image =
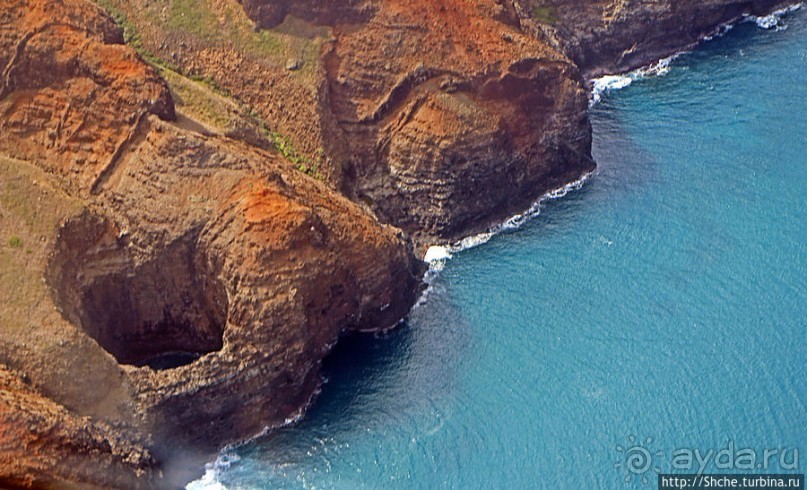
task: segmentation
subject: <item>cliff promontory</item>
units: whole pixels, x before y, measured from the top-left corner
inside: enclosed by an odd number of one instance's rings
[[[448,241],[476,232],[527,206],[543,194],[593,171],[586,78],[629,69],[687,46],[743,14],[765,14],[782,3],[772,0],[647,1],[613,0],[0,0],[0,486],[14,488],[173,488],[189,480],[219,447],[283,423],[303,411],[320,386],[320,363],[344,331],[378,331],[395,325],[416,301],[424,266],[415,253],[434,241]]]
[[[98,7],[82,0],[58,2],[4,2],[3,54],[7,52],[0,104],[2,212],[2,303],[0,414],[0,481],[14,486],[83,485],[130,488],[172,485],[184,476],[171,474],[187,460],[204,461],[223,443],[248,436],[295,415],[317,390],[319,361],[345,330],[373,330],[394,326],[414,301],[421,268],[403,235],[274,153],[178,123],[167,84],[126,45],[118,28]]]

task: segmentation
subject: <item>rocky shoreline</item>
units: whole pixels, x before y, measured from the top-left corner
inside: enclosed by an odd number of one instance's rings
[[[695,2],[480,0],[465,2],[410,0],[332,0],[321,2],[206,0],[202,9],[182,10],[183,2],[0,0],[0,481],[4,488],[175,488],[194,478],[221,445],[246,438],[301,412],[319,387],[319,364],[343,332],[388,329],[406,315],[420,292],[425,246],[480,232],[529,206],[535,199],[592,171],[587,79],[606,73],[623,72],[684,49],[743,15],[766,15],[787,2],[714,0]]]

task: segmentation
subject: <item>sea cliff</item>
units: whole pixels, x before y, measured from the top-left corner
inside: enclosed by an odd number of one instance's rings
[[[627,70],[686,47],[745,14],[763,15],[783,4],[775,1],[711,1],[353,0],[307,1],[242,0],[166,1],[0,0],[0,441],[0,486],[15,488],[172,488],[182,485],[223,444],[243,439],[299,415],[318,390],[320,362],[345,331],[383,331],[404,317],[418,296],[424,265],[418,258],[425,245],[473,234],[526,207],[539,196],[593,171],[587,78]]]

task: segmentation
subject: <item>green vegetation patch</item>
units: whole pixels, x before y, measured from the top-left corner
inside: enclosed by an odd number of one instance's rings
[[[302,155],[293,145],[291,141],[287,136],[277,132],[267,132],[279,153],[294,164],[297,169],[306,174],[319,180],[324,180],[324,176],[319,173],[319,165],[322,158],[323,151],[321,149],[316,159],[311,159]]]
[[[219,37],[220,26],[217,18],[211,10],[207,0],[171,0],[168,9],[168,17],[166,23],[168,27],[181,30],[193,34],[199,38],[203,39],[212,40]]]
[[[160,67],[159,72],[168,84],[178,110],[188,116],[220,132],[224,132],[234,125],[233,116],[239,112],[239,106],[235,102],[223,95],[216,84],[206,79],[194,79],[186,77],[167,67]]]
[[[328,31],[324,29],[314,29],[295,20],[289,20],[277,29],[267,30],[257,28],[237,0],[230,0],[214,3],[209,0],[156,0],[128,3],[123,0],[94,0],[97,4],[109,13],[118,25],[124,29],[125,41],[151,63],[176,69],[168,62],[155,56],[147,47],[137,28],[141,26],[145,32],[155,29],[166,34],[184,34],[211,45],[228,46],[257,57],[274,61],[279,66],[284,66],[290,58],[300,59],[304,66],[311,64],[315,66],[320,45]]]
[[[98,5],[109,14],[117,25],[123,29],[124,38],[124,42],[138,52],[144,59],[153,64],[162,65],[164,60],[161,60],[152,53],[146,49],[142,39],[136,27],[128,18],[125,13],[116,7],[111,0],[95,0]]]
[[[539,6],[537,5],[533,7],[532,12],[533,18],[537,21],[544,24],[553,25],[558,22],[557,12],[555,7],[549,6]]]
[[[228,5],[224,12],[224,24],[228,29],[228,36],[234,46],[241,48],[250,53],[257,56],[280,60],[286,48],[284,41],[277,33],[267,30],[254,28],[250,20],[240,6]]]
[[[157,41],[183,39],[197,47],[231,48],[257,60],[266,60],[282,71],[292,64],[298,68],[286,72],[306,84],[316,84],[318,79],[320,47],[330,33],[329,29],[313,25],[291,16],[274,29],[261,29],[249,18],[238,0],[94,0],[123,28],[125,41],[147,61],[156,67],[169,85],[180,113],[213,130],[224,132],[232,127],[235,120],[243,117],[257,124],[282,155],[294,164],[297,169],[319,180],[325,180],[319,170],[323,157],[321,152],[315,156],[305,156],[295,148],[288,137],[269,128],[259,115],[245,106],[209,76],[187,73],[169,61],[153,54],[148,48],[155,49]]]

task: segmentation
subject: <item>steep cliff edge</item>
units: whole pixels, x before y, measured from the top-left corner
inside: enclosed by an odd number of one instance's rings
[[[53,401],[39,394],[13,373],[0,365],[0,488],[64,488],[68,482],[86,488],[125,488],[130,489],[151,488],[156,480],[154,473],[156,464],[147,450],[116,434],[108,427],[99,426],[89,418],[77,416]]]
[[[329,106],[339,130],[325,137],[326,146],[343,155],[341,189],[352,198],[369,203],[384,221],[398,225],[421,241],[454,239],[482,229],[525,207],[540,194],[576,179],[592,169],[586,93],[576,68],[563,54],[519,30],[517,14],[503,2],[487,1],[463,2],[445,1],[393,0],[353,5],[352,23],[320,11],[309,20],[330,25],[335,39],[322,54]],[[278,2],[244,1],[248,13],[262,26],[271,26],[275,16],[265,14],[267,4],[277,7]]]
[[[592,169],[585,78],[608,72],[624,71],[690,45],[720,25],[747,13],[763,13],[782,3],[774,0],[733,0],[640,2],[604,0],[476,0],[469,2],[406,0],[297,1],[281,0],[207,0],[199,2],[193,14],[180,8],[184,3],[104,0],[123,13],[147,51],[183,73],[206,78],[254,111],[299,154],[300,165],[355,201],[368,205],[383,221],[402,228],[420,245],[455,239],[480,230],[525,207],[544,192],[574,180]]]
[[[592,170],[586,90],[576,67],[562,52],[520,29],[518,15],[508,2],[485,0],[466,2],[409,0],[306,2],[245,1],[211,0],[200,2],[195,15],[207,28],[203,33],[179,21],[189,16],[173,3],[161,11],[153,2],[110,0],[139,34],[145,50],[184,73],[207,79],[256,112],[272,131],[284,135],[301,157],[301,165],[311,169],[333,188],[372,209],[381,220],[404,229],[419,245],[448,240],[472,233],[528,206],[535,198]],[[256,50],[258,38],[273,44]]]
[[[584,76],[627,69],[688,45],[718,25],[746,13],[764,14],[782,2],[721,0],[696,1],[304,0],[98,0],[126,29],[126,35],[102,9],[84,0],[0,0],[0,485],[16,487],[163,488],[185,481],[219,446],[282,422],[305,407],[319,384],[319,364],[342,331],[386,329],[404,316],[414,301],[422,268],[411,247],[464,236],[524,207],[546,191],[576,179],[593,168]]]
[[[0,4],[0,31],[2,78],[0,82],[0,110],[3,114],[0,150],[13,157],[39,160],[49,171],[61,176],[72,189],[89,191],[113,164],[118,152],[131,136],[139,120],[150,112],[166,119],[174,118],[173,106],[166,85],[152,69],[143,63],[131,49],[123,45],[122,33],[99,8],[79,2],[16,1],[4,0]]]
[[[524,18],[531,17],[532,31],[562,49],[580,68],[587,78],[634,69],[670,55],[697,43],[706,36],[713,34],[721,25],[733,22],[745,15],[766,15],[776,8],[794,2],[777,0],[690,0],[668,1],[616,0],[514,0]]]
[[[590,132],[585,91],[574,65],[559,52],[520,32],[515,14],[497,2],[429,2],[401,1],[384,3],[371,20],[358,29],[335,28],[338,41],[325,55],[325,71],[330,93],[330,107],[346,137],[348,158],[343,164],[345,179],[343,188],[349,196],[369,202],[384,220],[398,225],[422,241],[451,240],[478,231],[528,206],[538,195],[576,179],[594,168],[590,155]]]
[[[319,387],[319,363],[344,330],[376,330],[395,325],[415,300],[421,269],[403,235],[274,153],[229,138],[196,132],[174,122],[174,105],[165,82],[129,48],[120,44],[121,33],[100,9],[82,0],[48,2],[4,0],[0,52],[5,53],[0,111],[0,261],[3,279],[0,289],[0,445],[12,446],[0,460],[0,483],[24,487],[165,487],[185,481],[221,444],[253,435],[296,414]]]

